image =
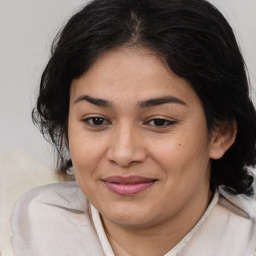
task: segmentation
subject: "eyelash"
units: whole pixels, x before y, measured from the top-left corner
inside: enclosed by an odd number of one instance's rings
[[[151,119],[144,124],[146,124],[150,125],[154,127],[160,128],[164,128],[169,127],[177,123],[177,121],[173,121],[162,118],[154,118],[152,119]],[[154,122],[154,125],[149,123]]]
[[[93,127],[102,127],[106,125],[110,124],[112,123],[105,118],[99,116],[95,116],[93,117],[89,117],[82,120],[82,122]],[[97,124],[93,123],[96,121],[96,122],[99,121],[103,123]]]
[[[92,116],[94,117],[89,117],[82,120],[83,123],[92,127],[98,128],[102,128],[112,123],[105,118],[100,116]],[[151,126],[158,129],[161,129],[169,127],[177,123],[177,121],[173,121],[163,118],[154,118],[147,121],[143,124]],[[154,124],[152,124],[150,123],[154,122]],[[96,123],[99,122],[98,124]]]

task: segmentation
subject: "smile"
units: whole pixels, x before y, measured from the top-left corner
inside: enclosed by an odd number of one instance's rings
[[[113,176],[103,179],[104,182],[108,188],[108,189],[117,194],[124,196],[133,195],[143,191],[152,186],[156,181],[156,180],[139,176],[131,176],[127,177],[117,176]]]

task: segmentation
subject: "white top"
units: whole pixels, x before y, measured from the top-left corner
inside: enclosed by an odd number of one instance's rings
[[[183,249],[193,236],[199,229],[200,227],[206,219],[213,209],[214,207],[217,203],[219,199],[219,192],[218,189],[215,193],[213,198],[207,209],[204,214],[198,222],[190,232],[173,248],[166,254],[163,256],[175,256]],[[99,212],[96,209],[92,204],[91,205],[90,203],[93,222],[104,252],[106,256],[115,256],[109,243],[102,224]]]
[[[25,194],[16,202],[11,219],[13,234],[12,242],[14,251],[16,256],[93,256],[115,256],[105,234],[98,211],[90,204],[79,188],[76,182],[65,182],[39,187],[30,191]],[[215,194],[205,213],[191,231],[173,248],[163,256],[230,256],[253,256],[256,245],[256,204],[255,199],[241,195],[237,196],[230,195],[220,187]]]

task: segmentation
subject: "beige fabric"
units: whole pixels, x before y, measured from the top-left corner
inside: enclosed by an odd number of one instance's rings
[[[220,191],[216,190],[213,198],[207,209],[201,218],[198,222],[190,232],[172,249],[167,253],[163,256],[174,256],[179,255],[179,254],[186,246],[193,237],[199,230],[205,221],[211,213],[219,200],[219,192]],[[105,254],[105,256],[114,256],[114,254],[111,247],[109,243],[102,224],[99,212],[98,212],[92,204],[91,205],[90,203],[93,222],[96,229],[97,233]]]
[[[0,256],[12,256],[11,242],[10,244],[11,230],[9,220],[14,202],[16,201],[18,197],[26,191],[34,187],[50,183],[57,182],[58,178],[55,174],[53,170],[49,167],[42,164],[24,151],[14,151],[10,152],[4,152],[0,153]]]
[[[82,256],[86,255],[93,256],[103,256],[104,252],[93,223],[89,203],[75,182],[66,182],[64,183],[54,184],[37,188],[27,193],[20,198],[15,206],[12,217],[12,226],[14,235],[13,240],[16,256]],[[256,229],[255,218],[256,210],[255,199],[242,196],[233,196],[228,194],[220,188],[220,199],[204,222],[189,241],[177,255],[182,256],[225,256],[229,255],[236,256],[253,256],[256,245]]]
[[[75,182],[65,182],[63,183],[58,183],[36,188],[22,196],[15,205],[11,219],[13,234],[14,234],[12,242],[16,256],[104,256],[103,252],[91,219],[91,215],[89,209],[89,203]]]

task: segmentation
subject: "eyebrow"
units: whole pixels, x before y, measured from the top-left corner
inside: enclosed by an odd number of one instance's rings
[[[187,104],[183,101],[173,96],[162,96],[164,97],[159,97],[153,98],[139,102],[137,105],[137,106],[139,109],[157,106],[160,105],[171,103],[185,105],[183,106],[187,106]],[[74,104],[76,104],[82,101],[86,101],[97,106],[102,107],[108,108],[113,106],[113,104],[109,101],[104,99],[96,98],[92,97],[88,95],[81,95],[81,96],[77,98],[74,102]]]
[[[92,104],[102,107],[110,107],[113,105],[108,101],[103,99],[97,98],[92,97],[88,95],[83,95],[79,97],[74,101],[74,104],[78,104],[77,103],[82,101],[86,101]]]
[[[188,105],[183,101],[182,100],[177,98],[173,96],[165,96],[163,97],[159,97],[146,100],[138,103],[138,108],[144,108],[156,106],[165,104],[170,103],[180,104],[186,106]]]

